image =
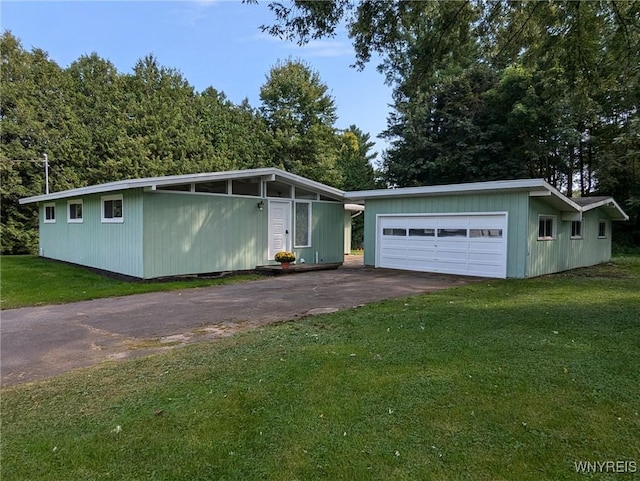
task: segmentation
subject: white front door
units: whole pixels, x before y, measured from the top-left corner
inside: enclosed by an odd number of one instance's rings
[[[268,234],[269,238],[269,246],[268,259],[273,260],[276,253],[280,251],[286,251],[290,250],[291,228],[291,201],[279,201],[269,200],[269,230]]]

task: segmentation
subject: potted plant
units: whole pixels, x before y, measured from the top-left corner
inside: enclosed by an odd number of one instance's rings
[[[291,262],[294,262],[296,258],[293,252],[284,251],[280,251],[275,254],[275,261],[280,263],[283,270],[288,269]]]

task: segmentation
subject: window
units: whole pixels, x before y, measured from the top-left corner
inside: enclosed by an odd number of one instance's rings
[[[316,200],[318,199],[318,195],[316,193],[297,187],[295,189],[295,198],[298,199],[312,200]]]
[[[291,198],[292,190],[291,185],[276,181],[270,181],[266,183],[266,193],[267,197],[278,198]]]
[[[227,194],[227,181],[214,181],[210,182],[196,183],[195,185],[195,192],[206,193]]]
[[[82,200],[72,200],[68,202],[68,223],[83,223],[83,205]]]
[[[438,237],[467,237],[467,230],[465,229],[438,229]]]
[[[295,226],[294,247],[300,248],[301,247],[311,247],[311,203],[305,202],[295,202]]]
[[[157,192],[158,191],[168,191],[187,192],[191,192],[191,184],[181,184],[177,185],[160,185],[156,187]]]
[[[469,234],[470,237],[475,238],[489,237],[490,238],[501,238],[503,234],[502,229],[470,229]]]
[[[606,238],[607,234],[607,224],[606,220],[601,220],[599,221],[598,230],[598,238]]]
[[[416,229],[412,228],[410,229],[409,230],[409,236],[412,237],[435,237],[435,229],[428,228],[420,229]]]
[[[579,239],[582,238],[582,221],[572,221],[571,226],[571,238],[575,239]]]
[[[55,203],[50,203],[48,204],[44,204],[44,223],[55,223],[56,221],[55,210]]]
[[[106,196],[102,197],[102,215],[101,219],[102,223],[123,223],[123,200],[122,195],[113,195],[111,196]]]
[[[232,181],[232,194],[235,195],[253,196],[258,197],[261,195],[261,184],[259,179],[236,179]]]
[[[386,236],[405,236],[408,234],[407,233],[406,229],[400,228],[384,228],[383,231],[383,235]]]
[[[555,238],[555,216],[549,216],[541,215],[539,217],[538,240],[551,240]]]

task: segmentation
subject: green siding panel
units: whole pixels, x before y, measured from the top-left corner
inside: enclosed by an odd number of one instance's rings
[[[512,192],[510,193],[463,195],[449,195],[367,200],[365,206],[365,257],[364,261],[366,265],[375,265],[376,239],[376,218],[378,214],[440,214],[486,212],[508,212],[507,265],[507,277],[514,277],[521,278],[526,276],[526,263],[528,228],[528,194],[524,192]]]
[[[145,193],[144,212],[144,278],[151,278],[178,275],[253,269],[256,265],[267,264],[267,237],[268,215],[267,208],[261,211],[255,206],[260,198],[172,193]]]
[[[330,263],[343,262],[344,258],[344,207],[342,203],[320,202],[312,202],[312,238],[311,247],[307,248],[294,248],[297,260],[304,259],[306,263],[315,263],[315,254],[318,253],[318,257],[319,263]]]
[[[571,239],[571,221],[562,221],[561,212],[554,209],[541,199],[531,198],[529,243],[530,247],[530,254],[528,258],[527,277],[533,277],[576,268],[589,266],[609,261],[611,257],[611,222],[608,216],[600,209],[594,209],[583,214],[582,239]],[[552,240],[538,240],[538,215],[549,215],[556,216],[556,237]],[[598,239],[598,226],[600,219],[607,220],[607,236],[603,239]]]
[[[137,277],[143,277],[142,248],[142,194],[141,190],[110,192],[109,195],[122,193],[123,197],[123,223],[101,223],[101,195],[93,195],[76,198],[83,201],[83,223],[67,223],[67,199],[56,201],[56,223],[44,223],[44,204],[40,204],[40,222],[39,226],[40,240],[40,255],[46,257]]]
[[[144,209],[144,278],[152,278],[178,275],[253,269],[259,265],[269,264],[268,255],[268,208],[261,211],[255,207],[260,198],[219,195],[207,195],[153,192],[145,194]],[[298,259],[304,258],[306,263],[314,263],[316,250],[322,263],[342,262],[343,234],[343,205],[339,203],[312,202],[312,243],[310,248],[293,249]],[[293,220],[293,201],[291,216]]]

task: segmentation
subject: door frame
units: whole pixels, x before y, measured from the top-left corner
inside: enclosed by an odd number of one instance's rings
[[[292,241],[292,201],[284,199],[273,200],[269,199],[268,202],[268,223],[267,256],[268,260],[274,260],[275,253],[278,252],[274,249],[272,249],[273,243],[273,238],[275,234],[273,226],[273,222],[272,207],[277,204],[286,205],[286,209],[287,217],[285,221],[285,246],[282,250],[291,251]]]

